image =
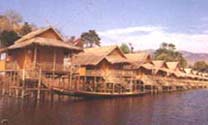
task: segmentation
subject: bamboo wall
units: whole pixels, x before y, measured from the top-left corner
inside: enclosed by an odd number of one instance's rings
[[[0,60],[0,71],[4,71],[6,67],[5,66],[5,60]]]
[[[36,64],[41,64],[50,66],[49,67],[51,70],[55,60],[55,64],[59,65],[63,65],[64,57],[64,49],[55,48],[47,47],[37,47],[37,57]],[[7,63],[12,62],[12,63],[16,63],[19,68],[21,69],[26,68],[26,69],[31,68],[32,65],[33,67],[34,59],[34,51],[35,47],[33,46],[34,47],[30,47],[22,49],[18,49],[10,52],[8,57],[6,58],[9,58]],[[0,69],[5,69],[5,66],[4,68],[2,63],[2,68]],[[55,58],[57,59],[54,59]]]

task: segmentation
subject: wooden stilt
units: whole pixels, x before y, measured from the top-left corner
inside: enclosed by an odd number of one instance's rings
[[[115,83],[111,84],[114,86],[112,86],[113,88],[112,91],[113,89],[112,93],[116,92],[115,91]]]
[[[42,72],[40,67],[39,72],[38,85],[37,97],[38,101],[40,99],[41,89],[41,85],[42,79],[41,81],[42,77]]]
[[[97,84],[96,77],[95,75],[93,81],[94,87],[93,88],[94,92],[96,92]]]
[[[22,87],[21,98],[24,98],[25,92],[25,69],[23,69],[22,72]]]

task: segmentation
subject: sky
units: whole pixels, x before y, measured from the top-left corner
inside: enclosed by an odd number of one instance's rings
[[[44,27],[51,25],[57,28],[66,36],[74,36],[79,37],[81,33],[92,29],[96,30],[101,38],[102,45],[119,45],[122,43],[130,43],[134,46],[135,50],[153,49],[157,49],[162,42],[173,43],[175,44],[177,49],[200,53],[208,53],[208,0],[0,0],[0,14],[1,14],[8,10],[14,10],[21,14],[24,20],[40,27]]]

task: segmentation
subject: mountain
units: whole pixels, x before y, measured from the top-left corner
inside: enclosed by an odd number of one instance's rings
[[[197,61],[204,61],[208,62],[208,53],[195,53],[187,51],[182,50],[180,51],[182,54],[186,59],[190,65],[192,65]],[[156,51],[152,49],[147,49],[149,50],[145,50],[137,51],[138,52],[146,52],[152,55],[154,55],[152,54]]]
[[[204,61],[208,62],[208,53],[196,53],[185,51],[180,51],[187,60],[189,64],[193,64],[197,61]]]

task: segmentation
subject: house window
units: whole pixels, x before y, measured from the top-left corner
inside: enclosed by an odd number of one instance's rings
[[[71,58],[72,57],[72,53],[70,52],[64,52],[64,58]]]
[[[0,56],[0,60],[5,60],[6,58],[6,53],[1,53]]]
[[[71,59],[71,53],[67,52],[64,52],[64,66],[65,68],[69,68],[71,65],[72,60]]]

